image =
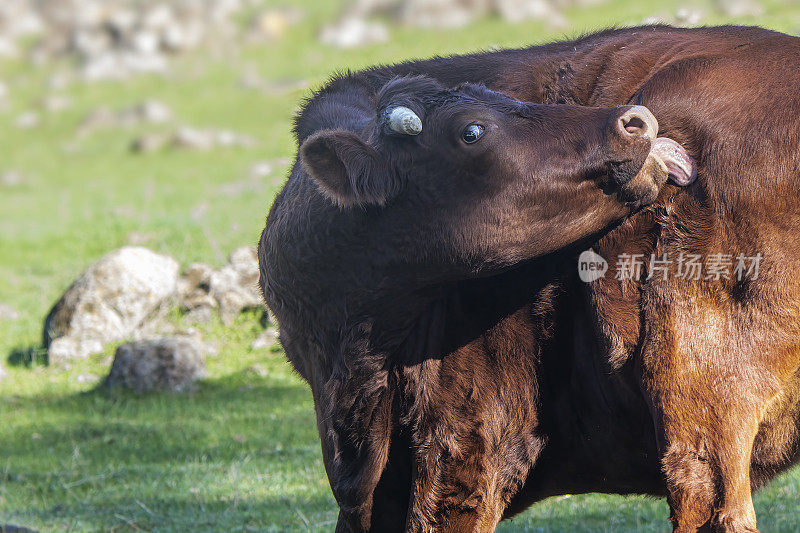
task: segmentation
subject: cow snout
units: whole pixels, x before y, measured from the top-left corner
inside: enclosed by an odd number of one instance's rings
[[[617,131],[622,138],[633,140],[643,137],[647,137],[652,141],[656,139],[658,131],[658,122],[650,110],[643,106],[636,105],[628,107],[617,120],[616,125]]]

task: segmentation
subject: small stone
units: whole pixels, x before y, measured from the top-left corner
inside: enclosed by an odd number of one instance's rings
[[[255,139],[249,136],[227,130],[221,130],[217,132],[217,144],[222,147],[254,147],[257,143]]]
[[[187,127],[180,127],[173,136],[172,145],[178,148],[202,151],[207,151],[214,148],[221,147],[227,148],[234,147],[251,147],[256,144],[255,140],[245,135],[238,134],[229,130],[210,130]]]
[[[189,127],[182,127],[177,130],[173,137],[172,144],[177,147],[187,149],[199,150],[204,151],[209,150],[214,147],[214,135],[207,131]]]
[[[15,187],[23,184],[25,180],[23,174],[16,170],[9,170],[0,174],[0,186],[7,187]]]
[[[642,19],[641,24],[644,25],[652,25],[669,24],[669,20],[661,16],[649,16]]]
[[[139,246],[147,244],[155,239],[155,234],[148,232],[138,232],[134,231],[129,233],[126,239],[128,245]]]
[[[686,6],[678,9],[675,16],[675,21],[677,25],[684,26],[695,26],[701,23],[704,18],[703,12],[692,7]]]
[[[80,133],[86,133],[102,127],[109,127],[114,125],[117,123],[116,116],[108,107],[98,107],[88,113],[81,123],[78,129]]]
[[[278,332],[273,328],[268,328],[259,335],[251,344],[251,349],[256,350],[270,349],[277,341],[278,339]]]
[[[15,42],[9,39],[4,36],[0,35],[0,58],[15,58],[19,56],[19,49]]]
[[[254,247],[245,246],[237,249],[230,255],[228,264],[213,273],[210,280],[210,294],[218,303],[223,323],[230,324],[237,315],[246,309],[263,308],[263,301],[259,285],[259,270],[257,254]]]
[[[18,128],[23,129],[31,129],[37,127],[41,123],[40,116],[36,113],[32,111],[28,111],[19,115],[16,119],[15,123]]]
[[[17,321],[20,317],[19,313],[12,307],[6,304],[0,304],[0,321]]]
[[[759,3],[753,0],[717,0],[717,5],[720,11],[724,14],[731,17],[757,17],[763,15],[764,11],[764,7]]]
[[[206,376],[205,364],[203,360],[201,343],[193,339],[177,337],[138,341],[124,344],[117,349],[112,367],[105,382],[108,387],[123,386],[139,393],[151,391],[185,392],[194,388],[196,380]]]
[[[197,262],[189,265],[184,274],[184,279],[188,282],[190,287],[195,288],[205,285],[207,290],[213,271],[211,266],[204,263]]]
[[[505,20],[512,23],[518,23],[528,19],[539,20],[543,20],[553,27],[564,27],[567,23],[565,17],[554,7],[553,3],[546,0],[497,0],[496,4],[496,8],[501,17]]]
[[[164,103],[156,100],[147,100],[134,107],[134,111],[139,117],[143,121],[155,124],[165,123],[173,119],[173,113],[170,107]]]
[[[269,10],[256,15],[251,26],[251,35],[259,36],[269,40],[274,40],[283,36],[289,27],[291,23],[285,12],[277,10]]]
[[[138,153],[151,153],[159,150],[165,147],[168,141],[163,135],[157,134],[144,134],[134,139],[131,145],[131,151]]]
[[[266,368],[259,364],[255,364],[248,368],[249,372],[258,376],[259,377],[264,378],[268,377],[269,374]]]
[[[140,31],[133,36],[131,40],[132,47],[137,51],[144,55],[149,55],[156,54],[160,47],[160,39],[154,32],[144,31]]]
[[[7,377],[7,371],[2,367],[4,366],[0,365],[0,381]],[[2,531],[1,529],[0,531]]]
[[[373,44],[382,43],[388,41],[389,35],[388,29],[384,25],[374,22],[369,22],[360,18],[350,17],[346,17],[337,23],[326,27],[321,31],[319,39],[324,44],[339,48],[348,49],[360,47]]]
[[[260,161],[253,164],[250,168],[248,172],[248,176],[252,179],[260,179],[268,177],[273,171],[273,166],[270,162],[264,161]]]
[[[51,95],[43,99],[41,105],[47,112],[54,113],[61,112],[69,109],[72,105],[72,101],[67,97],[63,95],[59,95]]]
[[[95,382],[99,380],[99,376],[90,373],[88,374],[80,374],[75,377],[75,382],[82,384],[91,383]]]

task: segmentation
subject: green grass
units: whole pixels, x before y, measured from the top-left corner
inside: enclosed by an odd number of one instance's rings
[[[316,0],[303,3],[304,19],[277,42],[225,52],[221,57],[199,53],[178,59],[170,77],[144,76],[125,83],[70,83],[63,92],[74,102],[68,111],[42,115],[42,125],[29,131],[16,128],[14,119],[48,94],[48,79],[56,72],[69,70],[62,64],[34,67],[21,61],[0,63],[0,77],[13,93],[10,108],[0,113],[0,172],[16,168],[25,178],[21,185],[0,186],[0,302],[13,306],[22,315],[18,321],[0,321],[0,359],[13,358],[40,343],[41,322],[51,304],[82,269],[108,251],[134,241],[177,257],[183,265],[199,259],[218,266],[235,246],[256,242],[267,210],[283,180],[294,148],[290,132],[292,114],[307,91],[290,88],[303,81],[317,87],[333,71],[410,58],[536,43],[617,24],[635,24],[647,15],[673,13],[683,2],[664,0],[656,6],[632,0],[613,0],[601,5],[567,10],[570,30],[554,30],[536,22],[511,26],[490,18],[460,30],[442,31],[393,28],[389,43],[348,51],[325,49],[314,38],[319,24],[336,16],[340,3]],[[249,345],[258,332],[258,317],[246,314],[232,327],[214,323],[202,327],[205,339],[216,343],[219,351],[208,358],[209,376],[192,395],[135,395],[94,389],[108,368],[113,345],[103,354],[73,363],[69,369],[3,363],[10,375],[0,383],[0,523],[22,524],[46,530],[220,530],[241,531],[332,530],[337,515],[321,462],[309,390],[291,370],[279,349],[252,351]],[[99,105],[118,110],[147,98],[161,99],[175,110],[177,123],[205,127],[225,127],[258,138],[257,147],[196,153],[167,149],[151,154],[131,154],[129,144],[140,132],[172,131],[172,125],[102,129],[81,138],[75,134],[84,116]],[[668,509],[661,500],[589,495],[557,498],[539,504],[520,517],[501,526],[501,531],[666,531]],[[763,531],[800,530],[800,471],[783,475],[755,498]],[[761,20],[742,20],[800,34],[800,9],[772,0]],[[243,89],[238,80],[250,68],[275,85],[268,92]],[[266,179],[250,182],[246,172],[254,162],[275,161],[277,169]],[[703,1],[708,23],[726,22]]]

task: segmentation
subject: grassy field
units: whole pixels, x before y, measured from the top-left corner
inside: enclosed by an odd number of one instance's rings
[[[51,76],[71,70],[67,63],[34,67],[22,61],[0,63],[0,78],[10,87],[11,106],[0,114],[0,171],[19,170],[23,180],[15,184],[0,184],[0,302],[18,310],[20,319],[0,321],[0,356],[9,376],[0,382],[0,522],[26,525],[46,531],[165,531],[210,530],[247,531],[332,530],[337,512],[323,471],[309,390],[287,365],[279,348],[256,351],[249,346],[260,330],[258,315],[243,315],[233,327],[215,323],[200,326],[206,340],[217,343],[217,353],[208,357],[209,377],[193,395],[131,395],[94,389],[107,372],[113,348],[65,369],[25,363],[26,357],[40,342],[42,320],[51,304],[82,269],[109,250],[134,242],[177,257],[183,265],[198,259],[219,266],[234,247],[256,242],[270,203],[283,182],[294,148],[290,132],[291,118],[302,97],[334,71],[409,58],[535,43],[619,24],[635,24],[648,15],[673,13],[686,2],[663,0],[655,8],[641,1],[619,0],[566,12],[573,29],[556,31],[536,22],[510,26],[492,18],[452,32],[393,28],[389,43],[348,51],[323,48],[315,38],[320,24],[337,16],[340,3],[315,0],[301,3],[305,17],[280,40],[268,45],[239,47],[214,55],[198,53],[177,59],[169,76],[144,76],[125,83],[71,83],[61,92],[73,102],[70,110],[43,114],[40,126],[23,131],[15,125],[16,118],[48,96]],[[664,502],[645,498],[589,495],[551,499],[500,527],[501,531],[666,531],[668,510]],[[137,155],[128,148],[138,133],[171,130],[172,125],[101,129],[83,136],[76,133],[85,115],[100,105],[119,110],[148,98],[164,101],[175,111],[177,124],[230,129],[258,138],[256,147],[194,152],[167,150]],[[755,498],[762,531],[800,531],[800,470],[780,477]],[[800,9],[772,1],[760,20],[739,20],[800,34]],[[258,161],[269,161],[276,169],[266,179],[249,179],[248,168]],[[241,87],[243,73],[255,70],[267,82],[260,91]],[[711,2],[699,4],[709,14],[704,23],[726,22],[710,8]]]

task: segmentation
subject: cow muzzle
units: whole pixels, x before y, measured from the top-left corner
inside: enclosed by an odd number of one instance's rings
[[[641,206],[652,203],[657,197],[662,186],[668,181],[680,186],[690,185],[697,178],[697,166],[694,160],[680,144],[669,138],[657,136],[659,127],[657,119],[646,107],[637,105],[624,108],[615,122],[613,144],[620,153],[627,153],[647,151],[643,164],[638,169],[630,168],[630,163],[637,159],[627,162],[627,168],[622,165],[614,179],[619,184],[619,197],[624,202]]]

